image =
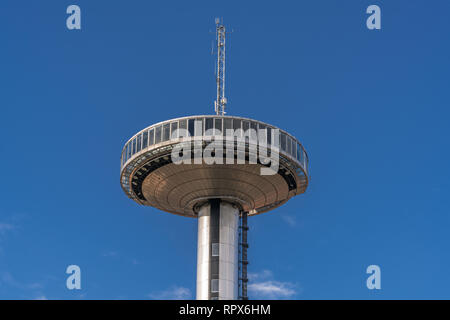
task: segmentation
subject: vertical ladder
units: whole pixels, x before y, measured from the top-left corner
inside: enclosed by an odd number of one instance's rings
[[[249,228],[247,222],[248,212],[242,211],[240,216],[239,235],[239,300],[248,300],[247,289],[248,278],[247,273],[247,268],[248,262],[247,255],[248,245],[248,241],[247,237]]]

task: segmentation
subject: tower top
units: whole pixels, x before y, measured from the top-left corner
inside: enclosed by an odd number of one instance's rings
[[[227,102],[225,95],[225,42],[226,30],[222,19],[216,17],[215,21],[216,25],[216,52],[217,56],[216,69],[216,76],[217,94],[216,99],[214,103],[216,115],[224,115]]]

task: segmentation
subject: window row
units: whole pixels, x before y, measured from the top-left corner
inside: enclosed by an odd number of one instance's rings
[[[267,129],[267,134],[266,143],[272,144],[272,128],[258,122],[244,120],[231,118],[193,118],[191,119],[183,119],[165,123],[144,131],[129,141],[123,150],[121,161],[122,166],[136,153],[152,145],[169,140],[177,129],[184,129],[188,131],[190,136],[216,135],[221,134],[226,135],[228,129],[236,130],[241,129],[245,132],[250,129],[253,129],[255,133],[259,130]],[[280,149],[294,157],[305,166],[306,164],[305,157],[305,153],[301,145],[294,139],[280,131],[279,140]],[[257,136],[249,138],[256,140]]]

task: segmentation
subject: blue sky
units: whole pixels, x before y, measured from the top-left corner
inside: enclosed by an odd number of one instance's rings
[[[5,1],[0,3],[0,118],[2,179],[0,209],[0,299],[112,299],[195,298],[196,221],[138,205],[127,198],[119,185],[119,160],[122,146],[133,134],[151,124],[178,116],[213,113],[214,88],[214,60],[210,53],[215,16],[222,16],[226,25],[234,29],[227,46],[227,92],[229,114],[254,118],[283,128],[302,141],[311,159],[311,182],[308,191],[275,211],[249,219],[251,298],[332,299],[448,299],[449,232],[449,122],[450,26],[448,1],[215,1]],[[66,7],[72,3],[82,7],[82,30],[69,32],[66,27]],[[381,6],[382,30],[371,31],[366,28],[366,8],[373,3]],[[81,266],[82,290],[66,290],[66,267],[72,264]],[[366,289],[366,268],[373,263],[381,267],[381,291]]]

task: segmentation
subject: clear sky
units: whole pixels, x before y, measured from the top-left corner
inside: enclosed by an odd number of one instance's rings
[[[222,16],[227,27],[234,30],[227,43],[227,93],[229,114],[257,119],[278,126],[299,138],[310,155],[311,181],[307,192],[274,211],[250,218],[249,251],[251,282],[250,298],[335,299],[413,299],[449,298],[450,154],[449,149],[450,1],[201,1],[45,1],[1,0],[0,5],[0,142],[2,173],[0,212],[0,299],[110,299],[195,298],[197,221],[137,205],[122,192],[119,181],[119,159],[123,144],[136,132],[156,122],[187,115],[212,114],[215,95],[214,60],[211,54],[215,16]],[[81,6],[82,30],[66,29],[66,7],[72,3]],[[66,267],[72,264],[81,266],[82,290],[66,289]],[[381,6],[381,30],[367,30],[365,9],[373,3]],[[381,291],[366,289],[366,267],[375,263],[381,267]]]

